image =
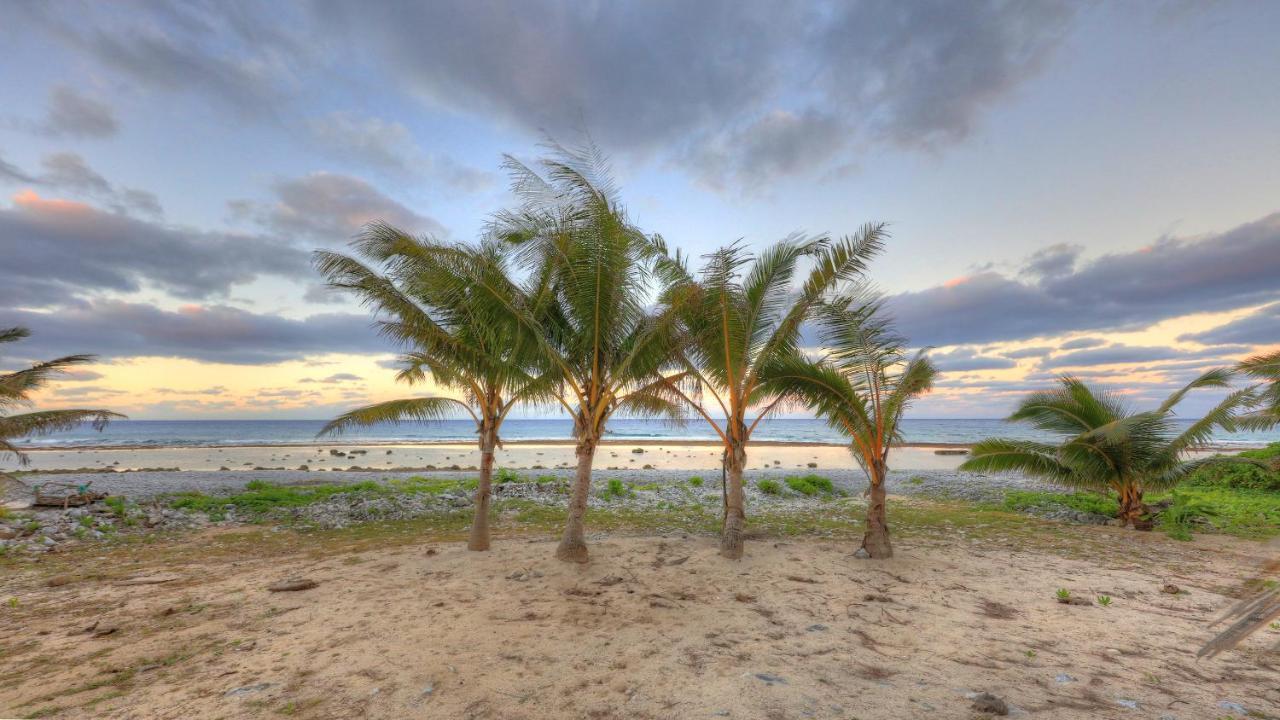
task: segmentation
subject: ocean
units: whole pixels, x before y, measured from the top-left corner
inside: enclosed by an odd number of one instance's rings
[[[21,444],[32,447],[137,446],[146,447],[235,446],[313,443],[325,420],[125,420],[112,423],[100,433],[86,426],[40,438],[24,440]],[[1028,427],[995,419],[904,419],[903,430],[907,443],[969,444],[990,436],[1049,441],[1053,439]],[[388,425],[356,430],[342,435],[345,442],[422,442],[467,441],[474,438],[474,424],[469,420],[451,420],[420,424]],[[616,419],[609,423],[609,440],[711,440],[716,438],[705,422],[692,422],[679,426],[656,420]],[[776,418],[764,421],[753,436],[754,440],[802,442],[842,443],[844,439],[820,420]],[[502,435],[505,440],[557,440],[570,438],[572,423],[567,418],[544,419],[509,419],[504,425]],[[1218,434],[1212,444],[1224,446],[1259,446],[1280,440],[1280,429],[1266,432]]]

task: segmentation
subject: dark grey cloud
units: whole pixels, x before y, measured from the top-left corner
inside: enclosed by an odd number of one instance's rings
[[[55,87],[50,94],[46,116],[39,125],[39,129],[46,134],[56,137],[100,138],[114,135],[118,130],[118,124],[113,109],[105,103],[82,94],[76,88],[61,85]]]
[[[1002,357],[1013,359],[1021,359],[1035,357],[1041,357],[1051,352],[1054,348],[1046,346],[1035,346],[1001,353]]]
[[[3,314],[3,324],[29,327],[33,335],[19,346],[4,349],[10,352],[21,351],[24,357],[50,357],[72,353],[94,353],[106,358],[146,356],[173,357],[238,364],[270,364],[325,353],[386,353],[394,350],[372,327],[367,314],[319,314],[298,320],[270,314],[258,314],[227,306],[188,306],[171,312],[148,304],[101,300],[75,304],[50,314],[11,309]]]
[[[965,138],[972,132],[982,112],[1038,72],[1069,30],[1075,6],[1060,2],[1018,2],[1011,0],[956,2],[949,0],[875,1],[835,4],[830,21],[819,30],[816,57],[819,83],[826,91],[830,102],[855,117],[862,118],[872,133],[907,147],[931,147]]]
[[[1181,350],[1166,346],[1135,346],[1119,344],[1107,347],[1079,350],[1058,355],[1041,360],[1040,368],[1054,368],[1143,363],[1168,360],[1184,360],[1217,359],[1229,355],[1247,352],[1250,347],[1237,345],[1223,345],[1200,350]]]
[[[1043,278],[1056,278],[1068,275],[1074,270],[1077,260],[1083,251],[1083,247],[1077,245],[1057,244],[1038,251],[1029,257],[1024,267],[1024,273]]]
[[[916,344],[949,345],[1019,340],[1056,335],[1067,332],[1140,329],[1166,319],[1197,312],[1230,310],[1276,300],[1280,295],[1280,212],[1219,234],[1193,239],[1164,238],[1138,251],[1109,254],[1080,264],[1070,273],[1049,277],[1014,278],[989,270],[931,289],[894,295],[887,301],[907,336]]]
[[[235,218],[252,220],[277,235],[295,239],[300,238],[332,244],[348,242],[367,222],[381,220],[412,233],[448,234],[445,228],[433,218],[419,214],[386,195],[364,180],[346,175],[327,172],[316,172],[303,177],[280,180],[273,187],[277,200],[270,204],[243,200],[230,202],[231,213]]]
[[[1263,307],[1246,316],[1209,330],[1195,333],[1190,333],[1179,336],[1179,340],[1196,342],[1209,345],[1225,343],[1238,343],[1252,345],[1269,345],[1280,344],[1280,303],[1274,303]]]
[[[1075,350],[1096,347],[1106,344],[1107,342],[1104,338],[1096,337],[1082,337],[1062,343],[1059,347],[1060,350]]]
[[[304,42],[303,17],[288,3],[255,4],[219,2],[147,3],[24,3],[14,9],[29,22],[25,27],[38,27],[63,44],[82,53],[100,67],[128,79],[128,87],[219,99],[246,114],[271,113],[278,105],[279,93],[297,83],[299,70],[314,61],[313,44]]]
[[[312,277],[308,254],[266,237],[204,231],[150,222],[124,215],[105,212],[77,202],[45,199],[30,191],[18,194],[12,207],[0,210],[0,277],[0,306],[35,307],[63,303],[75,294],[105,290],[133,293],[149,286],[181,298],[198,299],[227,294],[231,287],[267,274],[301,279]]]
[[[586,125],[606,147],[639,154],[674,152],[672,157],[713,186],[845,164],[854,140],[933,148],[969,136],[983,112],[1038,72],[1069,28],[1073,5],[1059,2],[1016,3],[999,0],[901,3],[881,1],[819,5],[732,0],[590,4],[569,0],[430,3],[410,6],[318,0],[312,4],[323,35],[344,46],[372,49],[362,59],[418,93],[429,105],[499,118],[516,127],[565,137]]]
[[[90,167],[81,155],[70,152],[59,152],[46,155],[42,160],[43,172],[37,174],[27,172],[0,158],[0,181],[48,189],[70,197],[97,201],[120,213],[139,212],[154,216],[162,216],[163,210],[157,197],[152,193],[134,188],[118,186]]]
[[[1013,360],[1003,357],[982,355],[976,349],[969,347],[961,347],[945,352],[933,352],[928,355],[938,369],[944,372],[951,372],[1013,368],[1017,365]]]

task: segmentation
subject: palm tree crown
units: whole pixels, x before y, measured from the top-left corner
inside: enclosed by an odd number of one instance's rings
[[[667,286],[662,297],[664,307],[681,319],[682,341],[676,356],[681,375],[667,379],[668,388],[709,423],[723,443],[727,483],[722,554],[731,558],[741,557],[745,515],[742,475],[746,460],[746,446],[759,423],[789,398],[785,387],[772,383],[772,375],[797,355],[802,324],[835,287],[862,274],[883,245],[885,226],[873,223],[836,242],[792,236],[754,256],[739,244],[724,247],[706,257],[706,264],[697,276],[689,272],[681,255],[669,256],[660,242],[657,269]],[[814,265],[797,291],[794,284],[802,262],[810,261]],[[755,409],[755,417],[748,426],[747,413]],[[710,408],[701,400],[710,397]]]
[[[1145,530],[1151,526],[1141,497],[1146,490],[1172,487],[1204,463],[1234,461],[1232,457],[1187,461],[1186,452],[1208,441],[1217,428],[1233,430],[1238,412],[1252,401],[1252,392],[1248,389],[1231,392],[1210,412],[1179,433],[1173,422],[1173,409],[1194,389],[1227,387],[1231,372],[1218,369],[1206,372],[1170,396],[1155,410],[1134,413],[1116,394],[1093,389],[1077,378],[1064,375],[1056,389],[1034,393],[1022,401],[1008,420],[1028,423],[1041,430],[1064,438],[1058,445],[1028,440],[989,439],[976,444],[961,469],[971,471],[1021,472],[1071,486],[1118,493],[1121,521]]]
[[[1280,424],[1280,350],[1271,353],[1259,355],[1243,361],[1237,368],[1240,372],[1265,384],[1258,391],[1255,403],[1256,410],[1240,419],[1241,427],[1253,429],[1267,429]]]
[[[0,375],[0,459],[13,456],[23,467],[29,463],[29,457],[11,441],[22,438],[45,435],[75,427],[88,421],[99,431],[112,419],[126,417],[117,413],[99,409],[72,409],[41,411],[12,414],[14,410],[31,405],[30,395],[70,368],[94,362],[95,355],[72,355],[37,364],[25,369]],[[0,330],[0,343],[16,342],[29,336],[31,332],[25,328],[15,327]]]
[[[902,441],[900,423],[912,400],[930,390],[938,372],[922,350],[908,356],[904,339],[897,335],[878,298],[849,295],[821,306],[817,314],[823,345],[829,351],[818,363],[799,357],[792,358],[771,380],[775,394],[796,396],[837,431],[849,439],[852,454],[868,478],[868,512],[862,548],[871,558],[892,556],[885,510],[885,485],[891,448]]]
[[[327,423],[320,434],[339,434],[352,427],[440,419],[462,408],[474,419],[482,459],[470,549],[488,549],[488,505],[494,451],[500,440],[501,424],[518,402],[532,403],[549,397],[555,384],[534,374],[537,358],[527,334],[505,313],[497,312],[487,296],[473,285],[456,282],[459,277],[484,277],[488,283],[505,282],[505,249],[495,242],[476,247],[414,237],[383,223],[372,223],[353,244],[354,252],[374,267],[354,257],[327,251],[315,252],[315,265],[334,288],[350,291],[378,314],[380,331],[405,347],[397,379],[411,384],[431,380],[441,387],[460,393],[462,398],[429,396],[387,401],[352,410]]]

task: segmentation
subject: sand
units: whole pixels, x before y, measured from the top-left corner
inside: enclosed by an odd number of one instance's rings
[[[313,470],[345,470],[353,466],[378,469],[471,466],[479,464],[479,453],[474,444],[439,444],[405,445],[352,444],[210,447],[50,449],[30,450],[31,470],[177,468],[184,470],[247,470],[257,467],[292,469],[304,464]],[[597,469],[638,469],[650,464],[654,469],[701,471],[719,470],[722,450],[707,443],[660,443],[622,442],[603,445],[596,454]],[[793,469],[807,469],[811,462],[821,468],[851,468],[855,466],[847,447],[832,445],[756,444],[749,451],[749,467],[781,466]],[[516,469],[569,468],[575,466],[574,447],[568,443],[508,443],[498,452],[497,465]],[[935,454],[941,446],[912,446],[896,450],[896,465],[901,469],[955,469],[963,460],[964,456]],[[344,457],[331,455],[330,450],[357,454]]]
[[[590,564],[573,567],[551,560],[553,544],[545,538],[499,538],[489,554],[468,553],[456,543],[421,542],[342,550],[303,534],[284,551],[217,552],[232,536],[213,534],[164,542],[127,567],[104,554],[92,574],[54,579],[38,567],[4,581],[2,591],[13,598],[0,635],[0,715],[22,715],[53,707],[52,716],[74,718],[716,718],[971,718],[971,694],[986,690],[1006,700],[1013,715],[1040,718],[1218,718],[1232,715],[1230,702],[1266,714],[1280,707],[1280,658],[1269,648],[1275,633],[1212,660],[1196,661],[1194,652],[1211,634],[1205,624],[1225,608],[1270,551],[1262,544],[1217,536],[1180,544],[1162,536],[1108,528],[1064,526],[1036,541],[953,533],[899,540],[897,557],[887,561],[854,560],[849,540],[756,539],[738,564],[718,558],[713,537],[594,537]],[[1062,605],[1053,598],[1059,586],[1082,597],[1111,596],[1110,607]],[[298,592],[268,593],[269,583],[292,577],[313,578],[318,587]],[[1183,594],[1162,593],[1165,583],[1177,583]]]

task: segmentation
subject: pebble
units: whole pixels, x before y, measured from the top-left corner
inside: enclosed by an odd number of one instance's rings
[[[777,684],[787,684],[787,681],[783,677],[767,673],[755,673],[754,677],[764,682],[770,686]]]
[[[1242,704],[1227,700],[1222,700],[1218,702],[1217,706],[1221,709],[1240,714],[1248,714],[1248,712]]]
[[[1063,674],[1058,674],[1055,678],[1055,682],[1062,684],[1076,682],[1077,678],[1065,673]]]
[[[1116,704],[1126,708],[1135,710],[1139,708],[1139,703],[1135,700],[1120,698],[1116,700]]]
[[[272,683],[260,683],[239,687],[226,692],[224,696],[231,697],[239,697],[267,690],[275,685]]]

